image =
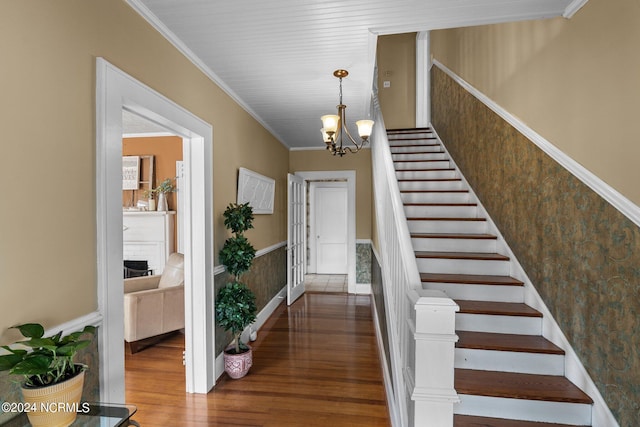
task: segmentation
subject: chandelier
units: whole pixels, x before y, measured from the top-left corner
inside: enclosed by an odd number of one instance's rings
[[[323,127],[321,130],[326,147],[332,155],[344,156],[347,152],[356,153],[366,144],[371,133],[374,121],[370,120],[362,120],[356,121],[356,123],[361,141],[357,142],[351,135],[346,126],[345,113],[346,105],[343,104],[342,95],[342,79],[348,76],[348,70],[338,69],[332,74],[339,79],[339,104],[337,105],[338,115],[325,115],[321,117]],[[355,148],[348,146],[343,148],[343,137],[345,134],[348,139],[347,144],[351,143]]]

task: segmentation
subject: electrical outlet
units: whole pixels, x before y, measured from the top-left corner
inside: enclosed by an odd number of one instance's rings
[[[383,84],[383,88],[390,88],[391,86],[391,82],[389,81],[384,81]]]

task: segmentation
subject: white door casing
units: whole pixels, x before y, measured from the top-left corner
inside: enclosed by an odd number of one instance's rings
[[[124,402],[124,344],[122,266],[123,237],[122,232],[121,179],[122,173],[122,111],[127,110],[164,127],[183,138],[183,159],[185,163],[184,191],[185,201],[184,223],[185,265],[185,342],[186,392],[206,393],[215,385],[214,355],[213,303],[213,193],[212,189],[213,135],[210,125],[101,58],[96,59],[96,199],[97,279],[98,307],[104,321],[99,333],[100,377],[101,401],[117,403]]]
[[[347,278],[348,276],[348,292],[352,294],[357,294],[356,277],[356,172],[352,170],[334,171],[302,171],[294,173],[308,181],[333,180],[346,180],[348,198],[347,203],[347,215],[348,227],[347,231],[348,247],[347,255],[348,269]]]
[[[302,178],[288,173],[288,216],[287,258],[287,305],[290,305],[304,293],[305,289],[304,281],[305,255],[305,223],[305,184]]]
[[[317,274],[348,274],[348,215],[347,211],[348,191],[346,182],[312,182],[312,216],[311,220],[313,224],[311,232],[315,246],[315,265]]]

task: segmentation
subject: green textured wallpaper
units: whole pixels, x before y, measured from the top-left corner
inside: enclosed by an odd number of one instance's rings
[[[593,379],[621,426],[640,426],[640,229],[620,212],[585,185],[438,68],[432,67],[432,123],[456,162],[499,228]],[[606,145],[606,126],[593,129],[602,133],[602,143]]]

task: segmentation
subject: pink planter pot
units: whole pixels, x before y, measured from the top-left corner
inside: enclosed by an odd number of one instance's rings
[[[231,354],[226,352],[235,347],[231,346],[225,349],[224,356],[225,371],[231,378],[236,379],[244,377],[248,372],[252,364],[252,350],[249,346],[249,350],[240,354]]]

